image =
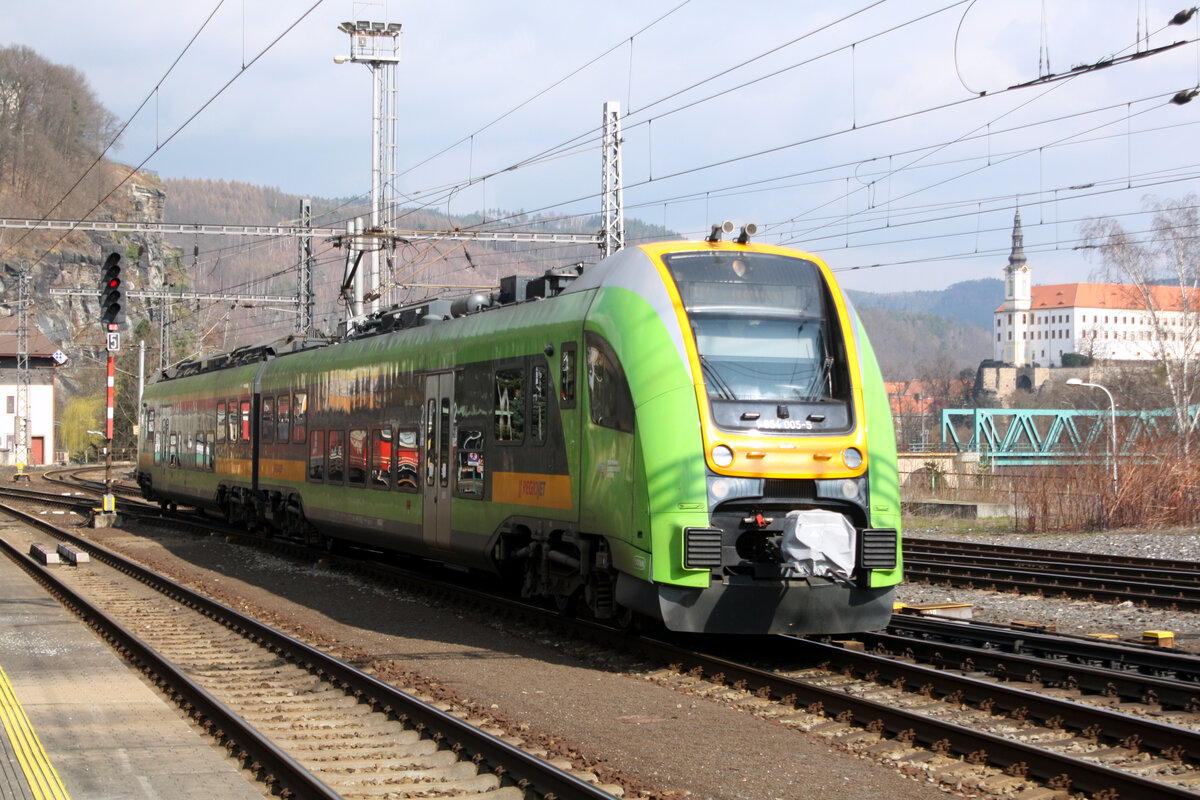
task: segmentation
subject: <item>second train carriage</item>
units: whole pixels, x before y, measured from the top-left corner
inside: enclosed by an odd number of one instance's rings
[[[899,500],[891,416],[872,349],[826,265],[810,254],[777,247],[731,242],[669,242],[628,248],[590,268],[556,295],[319,347],[249,350],[184,366],[146,388],[138,480],[148,498],[221,510],[226,516],[318,541],[346,540],[512,576],[527,595],[552,597],[562,606],[581,604],[601,619],[632,611],[663,620],[669,629],[699,632],[845,632],[883,626],[890,615],[894,585],[900,581]]]

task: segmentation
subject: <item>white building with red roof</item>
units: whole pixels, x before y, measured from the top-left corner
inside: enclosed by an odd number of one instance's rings
[[[1141,287],[1126,284],[1084,283],[1033,286],[1023,247],[1023,235],[1018,211],[1014,220],[1013,246],[1005,272],[1005,302],[994,311],[994,360],[1013,366],[1062,366],[1064,354],[1074,353],[1102,360],[1153,361],[1160,358],[1154,346],[1156,321],[1163,329],[1163,337],[1168,343],[1180,339],[1179,332],[1185,323],[1183,296],[1179,287],[1158,286],[1146,287],[1149,295],[1142,294]]]

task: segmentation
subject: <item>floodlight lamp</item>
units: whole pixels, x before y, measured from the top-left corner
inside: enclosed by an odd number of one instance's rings
[[[355,29],[354,22],[346,21],[339,24],[338,29],[346,33],[353,33]]]
[[[356,21],[356,29],[359,31],[366,31],[370,30],[371,22],[363,20]]]
[[[372,27],[374,32],[380,32],[384,31],[386,26],[385,23],[379,22],[373,22]]]
[[[350,57],[345,55],[336,55],[333,60],[337,64],[341,64],[345,63],[350,60]]]
[[[399,33],[402,27],[400,23],[389,23],[387,29],[389,33]]]

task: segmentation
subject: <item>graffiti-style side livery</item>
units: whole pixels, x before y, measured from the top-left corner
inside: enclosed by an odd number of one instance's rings
[[[433,321],[406,310],[392,330],[324,346],[262,348],[184,365],[146,387],[137,478],[147,498],[220,510],[226,517],[328,546],[350,541],[501,574],[519,583],[525,596],[542,596],[606,619],[645,614],[679,631],[835,633],[886,625],[900,576],[899,503],[892,419],[874,355],[857,318],[821,259],[793,249],[732,242],[668,242],[627,248],[580,274],[549,273],[541,285],[566,283],[560,292],[493,305],[481,297],[470,314]]]

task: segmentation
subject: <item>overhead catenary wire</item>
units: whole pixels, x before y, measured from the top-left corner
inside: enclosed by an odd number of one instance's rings
[[[230,78],[162,141],[157,143],[153,150],[119,182],[101,198],[83,215],[83,219],[87,219],[116,193],[132,176],[136,174],[164,147],[189,125],[234,83],[265,55],[273,49],[285,36],[311,13],[324,0],[317,0],[308,9],[291,23],[265,47],[248,62],[243,63],[241,69]],[[74,231],[73,227],[61,235],[52,245],[45,250],[39,259],[44,258],[60,244]]]

